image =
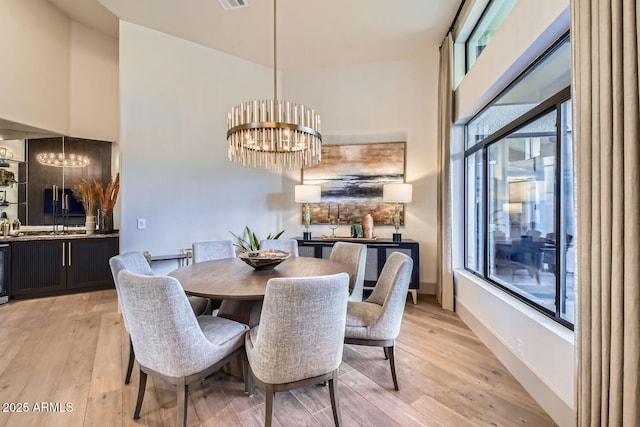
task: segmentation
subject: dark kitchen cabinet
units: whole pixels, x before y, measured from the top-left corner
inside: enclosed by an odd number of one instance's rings
[[[10,291],[12,298],[25,298],[56,295],[72,292],[109,288],[114,286],[108,262],[111,257],[119,253],[119,240],[117,236],[110,237],[17,241],[11,242],[11,274]]]

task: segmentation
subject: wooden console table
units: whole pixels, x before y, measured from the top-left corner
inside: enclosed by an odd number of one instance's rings
[[[333,246],[336,241],[344,241],[367,244],[367,257],[365,271],[365,289],[373,289],[385,263],[388,256],[394,252],[402,252],[409,256],[413,259],[413,269],[409,289],[414,304],[417,304],[417,290],[419,287],[419,242],[412,240],[404,240],[399,242],[395,242],[390,239],[381,239],[371,240],[335,237],[335,239],[325,238],[314,238],[310,240],[305,240],[301,238],[297,238],[300,256],[320,258],[329,258]]]

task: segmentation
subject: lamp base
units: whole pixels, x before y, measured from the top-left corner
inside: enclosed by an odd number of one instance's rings
[[[392,238],[392,239],[394,242],[398,242],[402,241],[402,234],[400,233],[393,233]]]
[[[311,238],[311,232],[303,232],[303,240],[311,240],[312,236]]]

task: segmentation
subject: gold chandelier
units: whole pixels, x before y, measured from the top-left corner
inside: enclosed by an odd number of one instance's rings
[[[46,166],[61,167],[84,167],[88,166],[90,162],[88,157],[83,155],[74,154],[58,153],[54,153],[41,153],[37,155],[37,158],[40,163]]]
[[[276,0],[274,0],[273,27],[274,37],[273,41],[274,51],[274,98],[269,100],[261,100],[245,102],[234,107],[228,115],[228,126],[227,139],[229,146],[228,156],[230,161],[245,166],[270,170],[299,169],[317,165],[321,160],[321,151],[320,116],[307,106],[277,99],[276,15]]]

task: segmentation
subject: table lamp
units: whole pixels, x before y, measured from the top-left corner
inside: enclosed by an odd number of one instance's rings
[[[311,240],[311,232],[309,231],[310,219],[310,210],[309,203],[317,203],[321,201],[321,186],[317,185],[295,185],[295,203],[303,203],[303,222],[305,226],[305,231],[303,234],[303,240]]]
[[[395,232],[393,235],[393,241],[397,242],[401,241],[401,234],[399,233],[400,221],[400,203],[410,203],[412,200],[412,185],[404,183],[398,183],[394,184],[387,184],[383,186],[383,202],[395,203],[394,220]]]

